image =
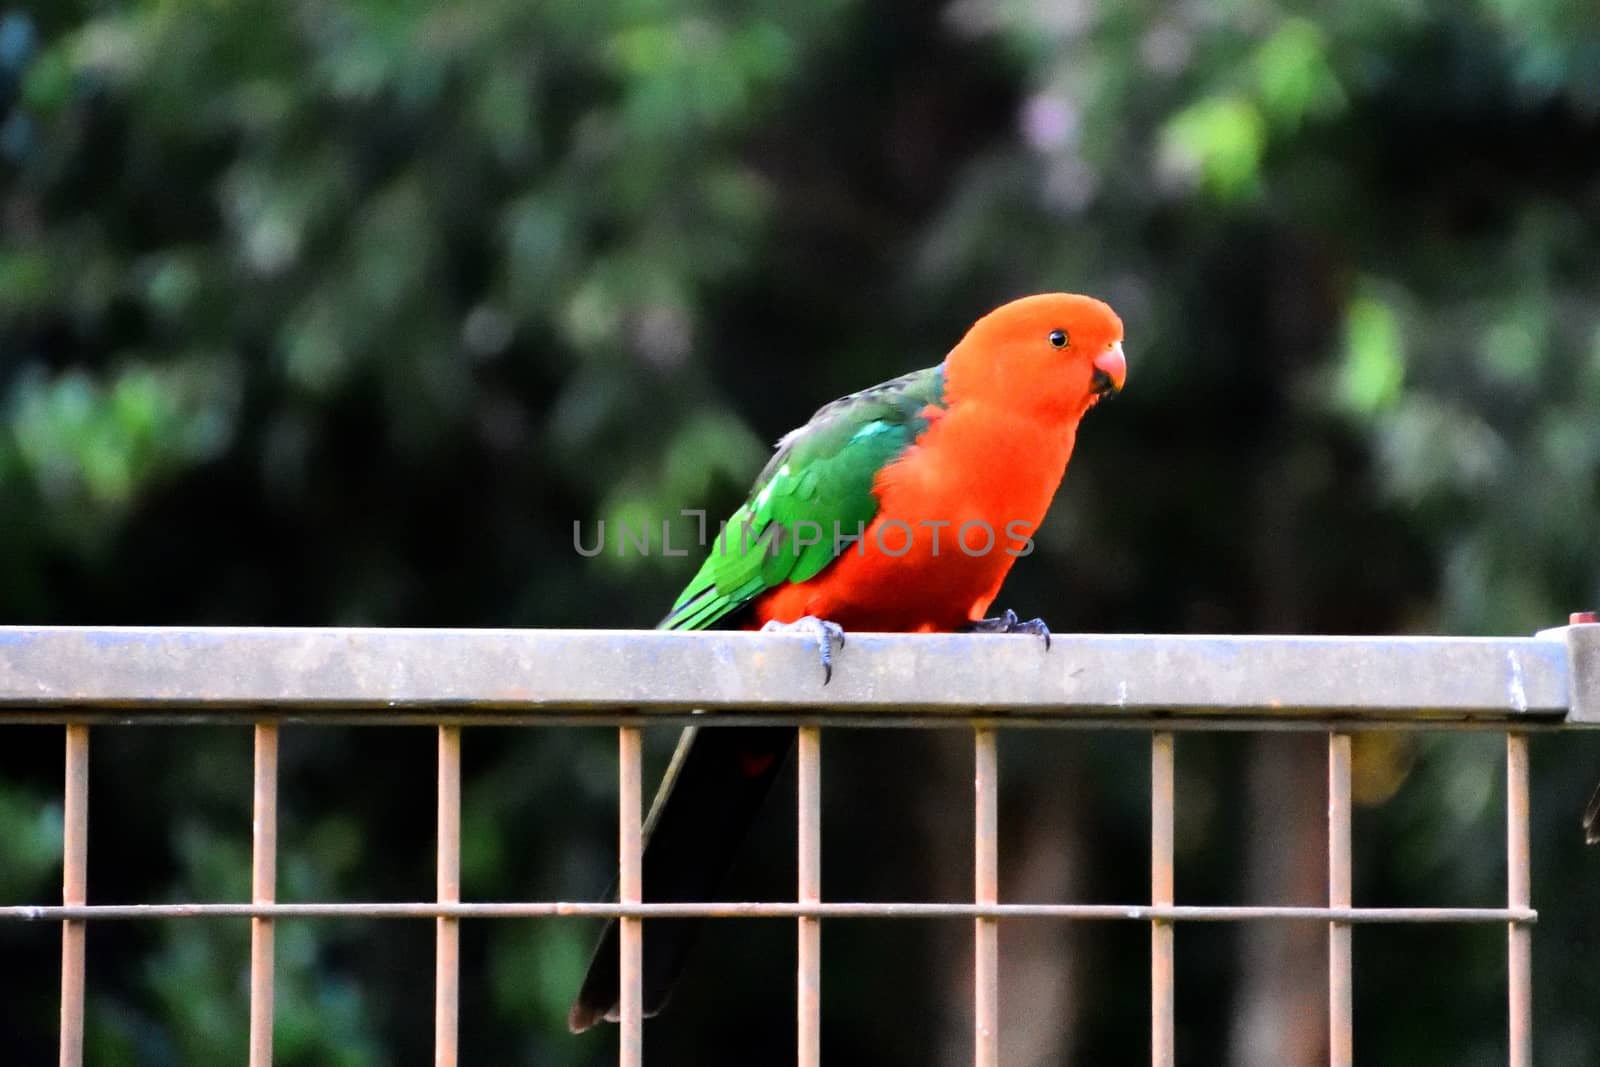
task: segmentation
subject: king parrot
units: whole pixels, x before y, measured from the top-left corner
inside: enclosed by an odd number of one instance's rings
[[[1121,388],[1126,375],[1122,322],[1107,304],[1087,296],[1054,292],[1014,300],[980,318],[941,362],[836,400],[786,436],[659,627],[669,629],[806,627],[817,634],[826,680],[831,674],[831,645],[849,629],[894,632],[1027,632],[1049,636],[1041,620],[1020,621],[1013,612],[985,618],[1014,560],[1026,549],[1064,475],[1081,418],[1100,398]],[[687,727],[647,816],[642,867],[644,900],[681,902],[711,899],[795,739],[792,727]],[[643,1003],[647,1016],[664,1006],[701,920],[672,918],[644,922]],[[619,943],[616,922],[608,923],[567,1021],[574,1033],[616,1016],[619,994]]]

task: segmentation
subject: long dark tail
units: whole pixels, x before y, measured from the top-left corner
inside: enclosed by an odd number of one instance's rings
[[[796,731],[789,727],[710,727],[686,728],[653,803],[645,827],[645,849],[642,862],[643,898],[654,903],[710,900],[719,887],[793,743]],[[651,919],[643,925],[643,1002],[645,1014],[653,1015],[665,1004],[700,927],[701,919]],[[619,933],[615,920],[607,923],[567,1022],[574,1033],[585,1031],[603,1019],[615,1019],[619,997]]]
[[[1600,787],[1597,788],[1586,809],[1583,819],[1583,824],[1586,842],[1591,845],[1600,843]]]

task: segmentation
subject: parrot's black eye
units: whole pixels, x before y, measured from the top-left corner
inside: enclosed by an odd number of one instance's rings
[[[1066,347],[1069,339],[1067,333],[1063,330],[1058,329],[1052,331],[1049,335],[1048,339],[1050,343],[1054,348],[1061,349]]]

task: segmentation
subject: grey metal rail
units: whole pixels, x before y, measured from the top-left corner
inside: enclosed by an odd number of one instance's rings
[[[0,722],[159,721],[234,709],[253,722],[376,712],[384,723],[416,710],[428,721],[556,716],[573,719],[684,714],[695,709],[785,713],[842,724],[852,716],[1117,720],[1260,718],[1264,724],[1326,719],[1417,724],[1435,722],[1600,724],[1600,625],[1577,625],[1519,638],[1113,635],[1056,635],[1048,653],[1036,637],[852,634],[826,687],[810,639],[800,635],[611,631],[310,628],[162,628],[0,627]]]

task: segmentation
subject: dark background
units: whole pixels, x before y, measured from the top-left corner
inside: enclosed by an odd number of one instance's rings
[[[655,624],[696,559],[575,554],[572,524],[732,510],[773,440],[826,400],[939,358],[976,316],[1014,295],[1061,288],[1104,296],[1127,322],[1127,393],[1090,417],[1059,503],[1001,600],[1062,630],[1527,634],[1600,602],[1600,80],[1600,31],[1587,5],[1556,0],[1227,4],[613,0],[435,4],[396,0],[61,0],[0,10],[0,619],[13,623],[219,623],[629,627]],[[248,893],[250,736],[242,728],[97,730],[92,769],[91,901],[242,900]],[[284,899],[420,899],[432,893],[433,736],[426,729],[285,730],[280,881]],[[1497,737],[1379,734],[1357,738],[1356,902],[1488,905],[1504,899],[1503,754]],[[606,730],[480,730],[466,734],[464,878],[468,899],[592,898],[614,864],[613,736]],[[1178,893],[1181,903],[1320,903],[1324,888],[1324,747],[1316,736],[1185,735],[1179,744]],[[962,731],[829,733],[824,894],[835,899],[956,899],[970,892],[970,747]],[[1002,895],[1009,900],[1139,901],[1147,891],[1146,747],[1141,735],[1071,733],[1004,738]],[[94,1065],[242,1063],[247,1019],[244,922],[92,926],[88,1061]],[[430,923],[281,923],[276,1048],[284,1065],[426,1064],[431,1053]],[[1182,1063],[1291,1067],[1325,1057],[1325,936],[1315,923],[1183,927],[1178,934],[1178,1040]],[[970,1060],[968,924],[839,922],[825,929],[824,1056],[829,1063],[952,1065]],[[1502,927],[1362,928],[1355,933],[1357,1046],[1363,1064],[1496,1064],[1506,1057]],[[1534,740],[1536,1060],[1547,1065],[1600,1063],[1600,850],[1583,848],[1577,820],[1600,764],[1600,744],[1568,734]],[[1147,1057],[1147,929],[1110,924],[1008,926],[1002,933],[1007,1064],[1134,1064]],[[466,925],[461,1035],[468,1064],[592,1064],[614,1059],[614,1034],[569,1038],[561,1025],[594,931],[553,919]],[[749,1065],[792,1060],[792,923],[713,926],[671,1011],[648,1028],[652,1062]],[[49,902],[59,881],[60,729],[0,730],[0,903]],[[52,1061],[58,949],[52,926],[0,926],[5,1061]],[[773,802],[728,897],[782,897],[794,884],[789,807]],[[659,729],[647,739],[657,767],[674,739]]]

